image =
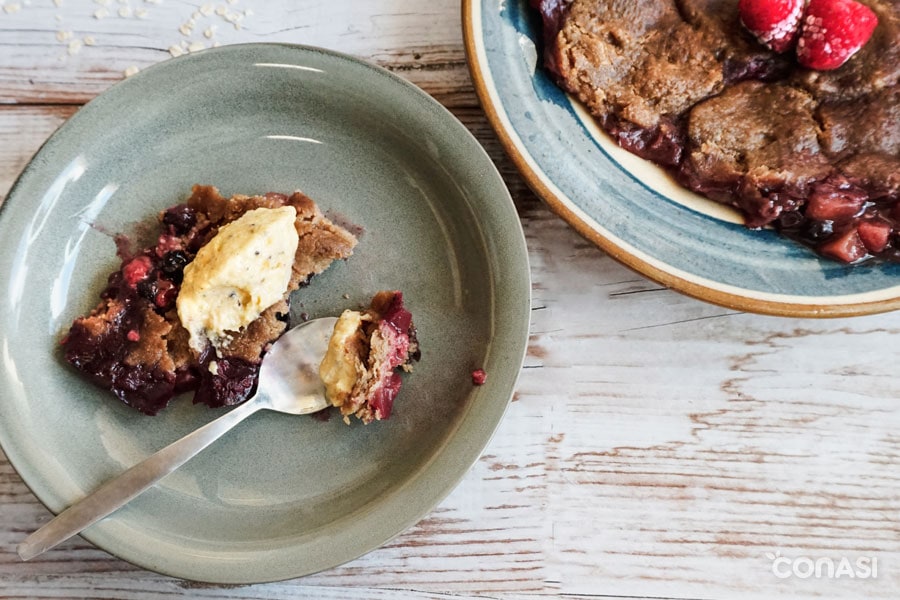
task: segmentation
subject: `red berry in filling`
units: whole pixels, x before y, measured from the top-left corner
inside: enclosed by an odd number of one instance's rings
[[[122,270],[123,276],[127,284],[133,288],[141,281],[146,278],[152,267],[149,257],[141,255],[132,259],[125,264]]]
[[[777,53],[784,53],[793,46],[799,30],[805,0],[740,0],[738,8],[742,24],[763,44]]]
[[[395,292],[387,309],[382,316],[382,320],[389,323],[401,333],[406,333],[409,328],[412,321],[412,317],[410,312],[406,310],[403,304],[403,297],[402,292]]]
[[[483,385],[486,381],[487,376],[485,371],[482,369],[477,369],[472,372],[472,380],[474,385],[479,386]]]
[[[869,252],[874,253],[880,253],[886,248],[892,231],[892,227],[888,222],[876,219],[861,221],[858,227],[858,235]]]
[[[388,419],[391,414],[394,400],[399,392],[402,380],[400,376],[396,373],[391,372],[381,385],[375,390],[368,402],[369,406],[375,413],[377,419]]]
[[[171,307],[174,303],[177,297],[177,290],[172,283],[167,280],[161,279],[158,282],[158,290],[155,295],[154,302],[160,308],[165,309]]]
[[[878,23],[877,15],[868,7],[854,0],[810,0],[801,27],[801,31],[797,46],[797,58],[801,65],[815,70],[831,70],[840,67],[868,41]]]
[[[126,336],[128,340],[132,342],[136,342],[140,340],[140,334],[138,330],[134,329],[132,329],[127,332]]]
[[[156,255],[161,258],[167,254],[174,251],[180,251],[182,248],[182,240],[179,238],[171,235],[163,234],[159,236],[155,250]]]
[[[804,215],[809,219],[820,221],[830,220],[836,222],[850,220],[861,211],[868,196],[864,191],[842,184],[822,183],[817,185],[810,195]]]
[[[851,228],[845,232],[835,236],[819,246],[819,252],[825,256],[844,262],[849,263],[854,262],[866,256],[866,248],[860,237],[856,228]]]

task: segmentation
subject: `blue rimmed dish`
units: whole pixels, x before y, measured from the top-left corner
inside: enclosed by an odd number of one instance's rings
[[[900,264],[889,263],[848,266],[816,257],[812,252],[770,230],[749,230],[743,226],[740,216],[732,210],[679,187],[662,169],[617,147],[578,103],[559,89],[540,66],[540,19],[527,0],[462,0],[463,28],[469,67],[479,99],[500,141],[532,189],[561,217],[614,258],[655,281],[702,300],[742,310],[782,316],[809,317],[851,316],[888,311],[900,307]]]

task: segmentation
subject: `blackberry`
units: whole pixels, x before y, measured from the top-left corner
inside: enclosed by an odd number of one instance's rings
[[[803,233],[806,238],[812,241],[817,241],[825,239],[833,234],[833,223],[830,221],[819,221],[811,220],[805,225]]]
[[[183,278],[183,270],[190,260],[187,254],[180,250],[175,250],[169,252],[163,256],[160,268],[163,274],[169,279],[176,284],[180,284]]]
[[[139,295],[154,304],[156,296],[159,291],[158,280],[154,277],[152,278],[147,278],[141,281],[137,285],[137,290]]]
[[[168,209],[164,212],[162,220],[164,224],[170,226],[176,235],[184,235],[193,228],[197,221],[196,211],[185,204],[179,204]]]

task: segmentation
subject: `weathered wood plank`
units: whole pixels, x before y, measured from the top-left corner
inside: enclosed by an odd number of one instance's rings
[[[276,42],[318,46],[366,58],[409,79],[449,106],[476,105],[475,97],[469,83],[461,37],[459,2],[444,0],[421,3],[348,0],[337,2],[270,0],[266,2],[173,2],[150,3],[137,1],[99,3],[86,0],[67,0],[58,8],[49,0],[26,3],[7,1],[6,5],[17,4],[22,8],[12,14],[0,9],[0,103],[84,103],[124,77],[127,68],[143,68],[171,57],[170,48],[207,47],[217,44]]]
[[[50,134],[77,110],[77,106],[0,106],[0,140],[5,140],[0,146],[0,204],[2,202],[13,183],[33,155]]]

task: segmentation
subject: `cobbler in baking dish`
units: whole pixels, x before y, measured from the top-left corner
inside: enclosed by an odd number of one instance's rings
[[[544,65],[562,88],[578,99],[621,146],[668,169],[683,186],[741,211],[749,228],[771,226],[829,258],[851,264],[874,258],[900,262],[900,2],[889,0],[669,0],[531,0],[544,19]]]

